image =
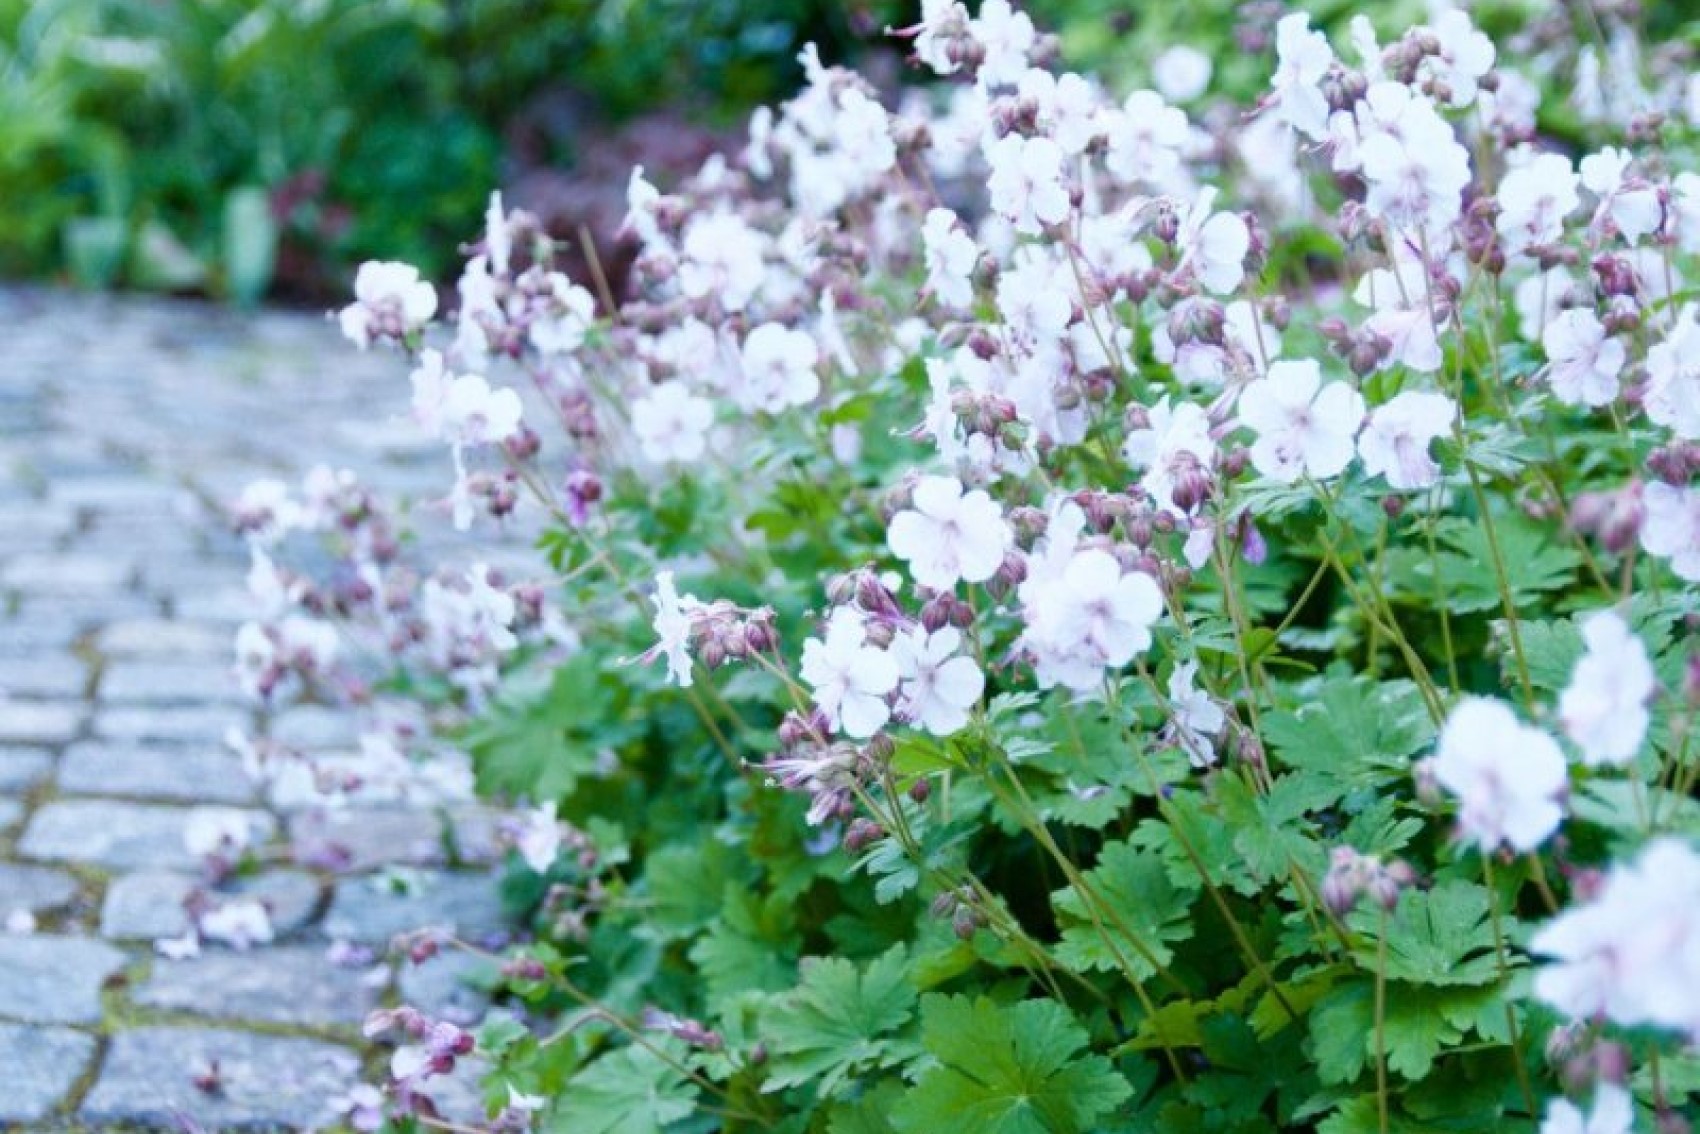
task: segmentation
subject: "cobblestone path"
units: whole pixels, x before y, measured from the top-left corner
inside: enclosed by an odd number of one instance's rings
[[[319,461],[350,467],[380,486],[440,494],[446,481],[439,449],[413,449],[382,426],[406,399],[394,357],[360,356],[320,317],[271,313],[249,318],[200,305],[0,289],[0,691],[0,1066],[0,1125],[33,1130],[313,1128],[331,1122],[334,1101],[385,1055],[362,1046],[358,1025],[370,1008],[401,999],[470,1022],[483,1008],[455,957],[397,971],[382,958],[392,933],[425,925],[449,925],[474,937],[502,930],[493,879],[494,815],[459,815],[457,859],[446,864],[440,816],[401,810],[367,810],[327,831],[321,817],[269,807],[223,739],[233,724],[322,750],[354,744],[354,721],[334,711],[302,706],[262,721],[241,701],[230,674],[232,630],[248,614],[243,546],[225,531],[216,507],[258,475],[297,477]],[[165,960],[153,943],[186,930],[184,900],[205,883],[183,841],[185,818],[199,804],[247,809],[268,838],[265,869],[235,885],[268,905],[277,941],[243,952],[208,946],[195,959]],[[308,866],[326,856],[292,853],[308,841],[331,839],[347,857],[341,872]]]

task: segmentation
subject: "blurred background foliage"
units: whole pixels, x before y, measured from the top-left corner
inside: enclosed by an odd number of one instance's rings
[[[911,20],[919,5],[902,0],[0,0],[0,274],[67,276],[81,283],[199,292],[251,302],[264,296],[319,302],[340,294],[355,263],[373,257],[410,260],[439,279],[452,269],[458,241],[474,230],[489,188],[523,181],[527,170],[572,171],[617,195],[626,167],[663,139],[679,164],[695,164],[705,147],[727,144],[753,105],[783,97],[799,80],[795,51],[812,39],[826,57],[900,80],[899,52],[879,32]],[[1042,28],[1058,33],[1065,61],[1123,87],[1147,80],[1150,60],[1166,45],[1190,43],[1217,61],[1216,89],[1252,98],[1266,84],[1270,57],[1254,40],[1280,16],[1280,0],[1195,0],[1185,5],[1131,3],[1127,0],[1034,0],[1026,5]],[[1418,14],[1422,0],[1390,0],[1372,13],[1393,22]],[[1360,5],[1311,0],[1304,5],[1331,23],[1362,9]],[[1490,0],[1489,8],[1524,8],[1546,0]],[[565,215],[592,214],[568,192]],[[698,146],[677,146],[685,129],[698,132]],[[649,135],[631,131],[649,118]]]

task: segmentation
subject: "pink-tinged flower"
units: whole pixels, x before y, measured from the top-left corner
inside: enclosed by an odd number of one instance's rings
[[[1579,205],[1578,178],[1567,158],[1556,154],[1541,154],[1509,171],[1501,182],[1496,195],[1500,210],[1496,225],[1503,249],[1508,256],[1556,242],[1563,235],[1563,222]]]
[[[1190,133],[1185,112],[1166,104],[1162,95],[1150,90],[1136,90],[1128,96],[1121,109],[1110,117],[1105,166],[1120,182],[1162,188],[1171,184],[1181,165],[1182,153]]]
[[[1166,396],[1147,411],[1147,428],[1131,431],[1123,445],[1123,456],[1133,468],[1146,470],[1140,484],[1160,509],[1174,515],[1188,515],[1199,509],[1212,485],[1218,449],[1210,434],[1210,424],[1204,408],[1188,401],[1172,405]]]
[[[850,607],[838,607],[829,620],[824,639],[811,638],[805,642],[800,668],[801,677],[813,688],[816,706],[826,715],[830,727],[858,740],[871,736],[890,720],[891,711],[888,699],[899,683],[899,666],[890,653],[867,644],[865,627],[859,614]]]
[[[973,239],[961,228],[954,212],[945,208],[933,208],[927,213],[922,230],[926,272],[925,288],[945,307],[954,310],[966,310],[972,306],[974,295],[972,274],[979,258],[979,250]]]
[[[1407,491],[1429,487],[1439,478],[1439,467],[1430,454],[1431,443],[1450,432],[1456,412],[1455,403],[1443,394],[1406,390],[1371,413],[1357,444],[1367,475],[1384,475],[1390,486],[1398,490]]]
[[[1277,69],[1271,81],[1276,100],[1276,113],[1280,119],[1314,141],[1325,137],[1329,106],[1320,84],[1334,62],[1334,54],[1325,36],[1309,26],[1309,14],[1299,12],[1286,15],[1276,24]]]
[[[1258,435],[1250,450],[1252,464],[1261,475],[1289,484],[1305,475],[1322,480],[1342,473],[1353,457],[1355,436],[1366,412],[1363,398],[1346,383],[1334,382],[1323,387],[1319,363],[1313,360],[1273,362],[1266,377],[1248,384],[1237,405],[1240,422]]]
[[[534,873],[546,874],[557,859],[563,842],[562,825],[557,816],[557,802],[549,802],[523,814],[521,824],[514,838],[514,845],[521,858]]]
[[[1643,399],[1645,411],[1651,420],[1670,429],[1683,440],[1700,440],[1700,324],[1692,307],[1685,307],[1667,336],[1650,348],[1647,359],[1648,387]]]
[[[1399,133],[1375,132],[1363,140],[1357,153],[1367,186],[1365,206],[1369,214],[1405,231],[1441,232],[1455,221],[1461,212],[1463,191],[1471,179],[1469,152],[1458,142],[1452,128],[1425,99],[1414,99],[1399,120]]]
[[[738,404],[747,411],[777,413],[789,407],[805,405],[820,394],[820,382],[818,374],[819,347],[808,333],[770,322],[753,328],[744,342],[741,353],[742,375],[733,392]]]
[[[1091,691],[1103,681],[1106,670],[1119,670],[1152,645],[1152,627],[1165,610],[1161,590],[1150,576],[1137,572],[1125,573],[1111,554],[1094,548],[1066,553],[1067,543],[1047,549],[1030,560],[1029,574],[1019,590],[1026,628],[1018,644],[1033,659],[1038,683],[1045,689],[1060,684],[1079,692]],[[1052,538],[1068,535],[1066,526]]]
[[[1678,488],[1658,481],[1645,486],[1642,498],[1645,513],[1640,532],[1642,548],[1650,554],[1670,560],[1673,573],[1688,582],[1700,582],[1700,488],[1692,487]]]
[[[1596,1086],[1592,1109],[1585,1113],[1567,1099],[1555,1098],[1550,1104],[1538,1134],[1632,1134],[1634,1126],[1634,1110],[1632,1097],[1626,1088],[1603,1080]]]
[[[941,591],[953,588],[959,580],[977,584],[993,577],[1014,539],[997,503],[982,489],[965,492],[955,477],[927,476],[917,482],[912,494],[913,508],[895,514],[888,528],[888,546],[897,557],[905,561],[916,583]]]
[[[631,405],[631,425],[646,459],[658,464],[692,462],[702,457],[706,450],[707,434],[713,422],[713,407],[709,401],[692,393],[683,382],[674,381],[658,384]]]
[[[1177,240],[1180,257],[1176,273],[1189,269],[1201,285],[1214,294],[1226,294],[1238,288],[1244,277],[1244,260],[1250,248],[1250,233],[1245,221],[1237,214],[1211,212],[1218,191],[1212,186],[1204,189],[1181,220]]]
[[[984,692],[985,680],[976,660],[958,653],[962,644],[962,635],[953,627],[946,626],[929,634],[919,626],[903,632],[893,639],[891,653],[896,659],[902,679],[900,690],[899,710],[902,716],[936,736],[950,736],[966,726],[971,712]]]
[[[1177,103],[1191,102],[1204,94],[1208,89],[1214,68],[1209,56],[1196,48],[1184,44],[1173,46],[1163,51],[1152,64],[1153,83],[1164,98]]]
[[[1171,716],[1165,732],[1187,755],[1192,767],[1204,768],[1216,763],[1215,743],[1226,725],[1226,713],[1207,693],[1194,687],[1198,664],[1190,661],[1176,666],[1170,676],[1167,687]]]
[[[1459,108],[1471,105],[1478,91],[1478,81],[1492,68],[1496,54],[1492,40],[1475,28],[1466,11],[1450,9],[1439,14],[1429,29],[1440,50],[1423,57],[1417,72],[1419,80],[1432,86],[1438,98],[1443,98],[1451,107]]]
[[[656,577],[656,592],[651,598],[657,609],[651,624],[659,642],[644,655],[646,661],[664,655],[667,659],[669,676],[683,689],[692,686],[692,660],[689,649],[695,614],[703,605],[694,595],[678,595],[672,571],[660,571]]]
[[[1592,225],[1598,230],[1619,236],[1631,246],[1660,229],[1663,222],[1663,210],[1658,193],[1645,179],[1628,175],[1633,156],[1618,147],[1607,147],[1583,158],[1579,165],[1582,184],[1599,199]]]
[[[1067,155],[1075,157],[1085,152],[1103,132],[1103,96],[1094,83],[1071,71],[1058,76],[1044,70],[1030,69],[1021,76],[1017,89],[1018,98],[1031,101],[1037,109],[1039,130],[1055,140]]]
[[[763,255],[764,237],[734,214],[723,212],[698,217],[687,225],[681,246],[678,279],[681,291],[691,299],[715,301],[725,312],[743,311],[760,289],[767,275]]]
[[[255,945],[270,944],[274,939],[274,930],[267,908],[255,899],[231,899],[220,902],[199,915],[197,922],[199,933],[205,940],[222,944],[239,951],[245,950]]]
[[[1564,911],[1534,935],[1530,951],[1553,959],[1535,974],[1534,989],[1537,998],[1578,1020],[1603,1016],[1625,1027],[1654,1026],[1682,1031],[1691,1041],[1700,1035],[1700,882],[1700,857],[1685,842],[1667,837],[1651,841],[1633,861],[1613,864],[1595,896]]]
[[[991,86],[1016,82],[1029,66],[1029,55],[1037,40],[1036,30],[1030,17],[1024,12],[1018,11],[1006,0],[984,0],[977,15],[970,23],[971,34],[984,53],[979,69],[979,82]]]
[[[1486,697],[1466,697],[1452,711],[1443,726],[1432,766],[1436,780],[1459,800],[1458,831],[1460,838],[1488,853],[1505,844],[1519,852],[1533,851],[1552,835],[1564,816],[1562,801],[1568,786],[1565,758],[1556,741],[1540,729],[1521,723],[1505,703]]]
[[[519,430],[522,408],[517,394],[507,389],[493,389],[481,375],[454,375],[446,369],[442,355],[434,350],[426,350],[411,376],[414,418],[426,431],[454,445],[474,445],[502,442]]]
[[[1590,766],[1628,764],[1639,751],[1651,718],[1647,706],[1657,688],[1655,674],[1645,648],[1621,616],[1608,610],[1591,615],[1581,626],[1586,651],[1577,664],[1558,704],[1565,734],[1581,750],[1584,763]]]
[[[405,263],[368,261],[358,269],[355,282],[356,302],[344,308],[339,315],[339,324],[345,336],[364,350],[374,341],[399,340],[423,327],[437,312],[437,296],[432,284],[421,279],[417,269]]]
[[[1542,344],[1549,361],[1547,381],[1557,399],[1567,405],[1603,406],[1614,400],[1619,392],[1619,375],[1626,359],[1626,349],[1620,340],[1608,337],[1606,329],[1590,309],[1572,308],[1561,312],[1547,323],[1542,336]]]
[[[595,319],[595,301],[588,290],[574,283],[562,272],[550,272],[547,277],[550,288],[542,308],[536,315],[528,331],[533,348],[546,355],[568,354],[578,349],[583,343]]]
[[[1045,226],[1062,223],[1070,213],[1070,195],[1064,180],[1062,149],[1050,138],[1010,134],[996,141],[987,156],[991,169],[988,184],[991,208],[1013,224],[1017,232],[1036,236]]]
[[[1378,268],[1366,273],[1352,293],[1355,301],[1376,311],[1364,322],[1364,328],[1387,340],[1391,347],[1381,367],[1397,364],[1422,373],[1433,373],[1441,368],[1443,358],[1425,270],[1419,259],[1411,258],[1398,261],[1397,269]]]

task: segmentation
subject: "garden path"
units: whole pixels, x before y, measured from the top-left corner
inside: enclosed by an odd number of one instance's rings
[[[394,357],[358,354],[319,316],[271,312],[250,316],[185,302],[2,288],[0,301],[0,702],[0,1123],[34,1130],[308,1128],[328,1121],[335,1101],[384,1055],[360,1041],[359,1025],[370,1008],[402,999],[453,1019],[482,1007],[454,958],[398,969],[383,957],[392,933],[425,925],[454,925],[465,935],[495,935],[502,929],[490,864],[495,855],[495,816],[479,811],[456,817],[457,858],[446,863],[441,816],[406,810],[364,810],[340,825],[268,805],[223,737],[234,724],[323,750],[355,743],[349,715],[307,705],[262,720],[241,700],[230,673],[232,630],[249,614],[243,550],[218,509],[254,476],[296,477],[320,460],[350,467],[384,488],[440,495],[446,482],[441,447],[420,448],[390,423],[406,392]],[[198,805],[245,808],[269,835],[263,870],[239,885],[268,904],[278,938],[244,953],[207,946],[196,959],[165,960],[153,942],[185,932],[184,899],[203,884],[183,839],[184,818]],[[327,841],[348,861],[329,870]]]

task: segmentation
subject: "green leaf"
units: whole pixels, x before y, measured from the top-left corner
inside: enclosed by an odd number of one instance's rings
[[[672,1066],[645,1048],[630,1046],[605,1055],[584,1067],[568,1082],[550,1116],[546,1129],[552,1134],[655,1134],[689,1116],[695,1111],[695,1088]]]
[[[688,956],[701,972],[708,1002],[717,1009],[748,992],[778,992],[794,985],[796,946],[793,905],[780,894],[765,899],[739,885],[730,885],[723,894],[722,915],[690,949]]]
[[[1512,603],[1520,607],[1571,584],[1582,561],[1580,554],[1571,547],[1555,544],[1547,530],[1525,519],[1501,514],[1493,519],[1494,542],[1489,540],[1487,527],[1478,520],[1448,519],[1437,524],[1435,534],[1442,547],[1432,558],[1426,547],[1411,546],[1387,554],[1388,573],[1405,597],[1427,603],[1441,592],[1450,611],[1463,614],[1503,610],[1495,557],[1503,565]]]
[[[1482,985],[1497,979],[1497,965],[1488,891],[1480,885],[1457,879],[1440,883],[1428,892],[1408,889],[1401,894],[1398,907],[1387,920],[1387,979],[1434,986]],[[1373,971],[1377,965],[1376,939],[1382,915],[1374,909],[1359,907],[1349,919],[1353,928],[1370,939],[1353,950],[1359,965]]]
[[[806,960],[801,986],[777,1000],[765,1013],[763,1033],[772,1054],[764,1091],[776,1091],[809,1083],[823,1096],[831,1096],[841,1081],[904,1062],[920,1052],[915,1042],[895,1036],[911,1020],[917,996],[907,977],[908,962],[905,948],[897,945],[862,969],[846,959],[830,957]]]
[[[1298,708],[1263,715],[1263,735],[1285,766],[1337,777],[1344,788],[1377,787],[1409,777],[1411,756],[1433,742],[1434,730],[1417,687],[1409,681],[1376,682],[1365,678],[1332,676],[1314,690]]]
[[[1223,775],[1215,781],[1215,799],[1225,826],[1234,832],[1234,846],[1241,857],[1241,865],[1262,883],[1288,875],[1290,864],[1296,864],[1313,874],[1325,866],[1323,848],[1309,833],[1308,813],[1331,805],[1341,793],[1330,777],[1293,773],[1277,777],[1267,793],[1257,793],[1245,779],[1234,775]]]
[[[1083,1134],[1131,1096],[1131,1088],[1102,1055],[1079,1055],[1089,1036],[1062,1004],[1045,1000],[1027,1001],[1005,1007],[985,998],[931,995],[922,999],[922,1042],[937,1062],[926,1068],[892,1114],[892,1124],[903,1134]]]
[[[1199,889],[1196,880],[1189,886],[1176,883],[1159,851],[1125,842],[1106,845],[1095,868],[1083,875],[1095,903],[1071,886],[1051,895],[1063,936],[1055,952],[1062,962],[1078,970],[1127,970],[1140,980],[1157,972],[1157,965],[1168,965],[1174,955],[1168,945],[1190,939],[1195,926],[1189,912]]]
[[[1313,1057],[1320,1080],[1331,1085],[1349,1083],[1374,1065],[1376,1046],[1373,983],[1367,979],[1339,986],[1315,1008],[1310,1017]],[[1428,1074],[1441,1050],[1461,1040],[1463,1033],[1439,1008],[1439,1000],[1432,992],[1392,984],[1388,985],[1382,1037],[1389,1070],[1408,1079],[1417,1080]]]

